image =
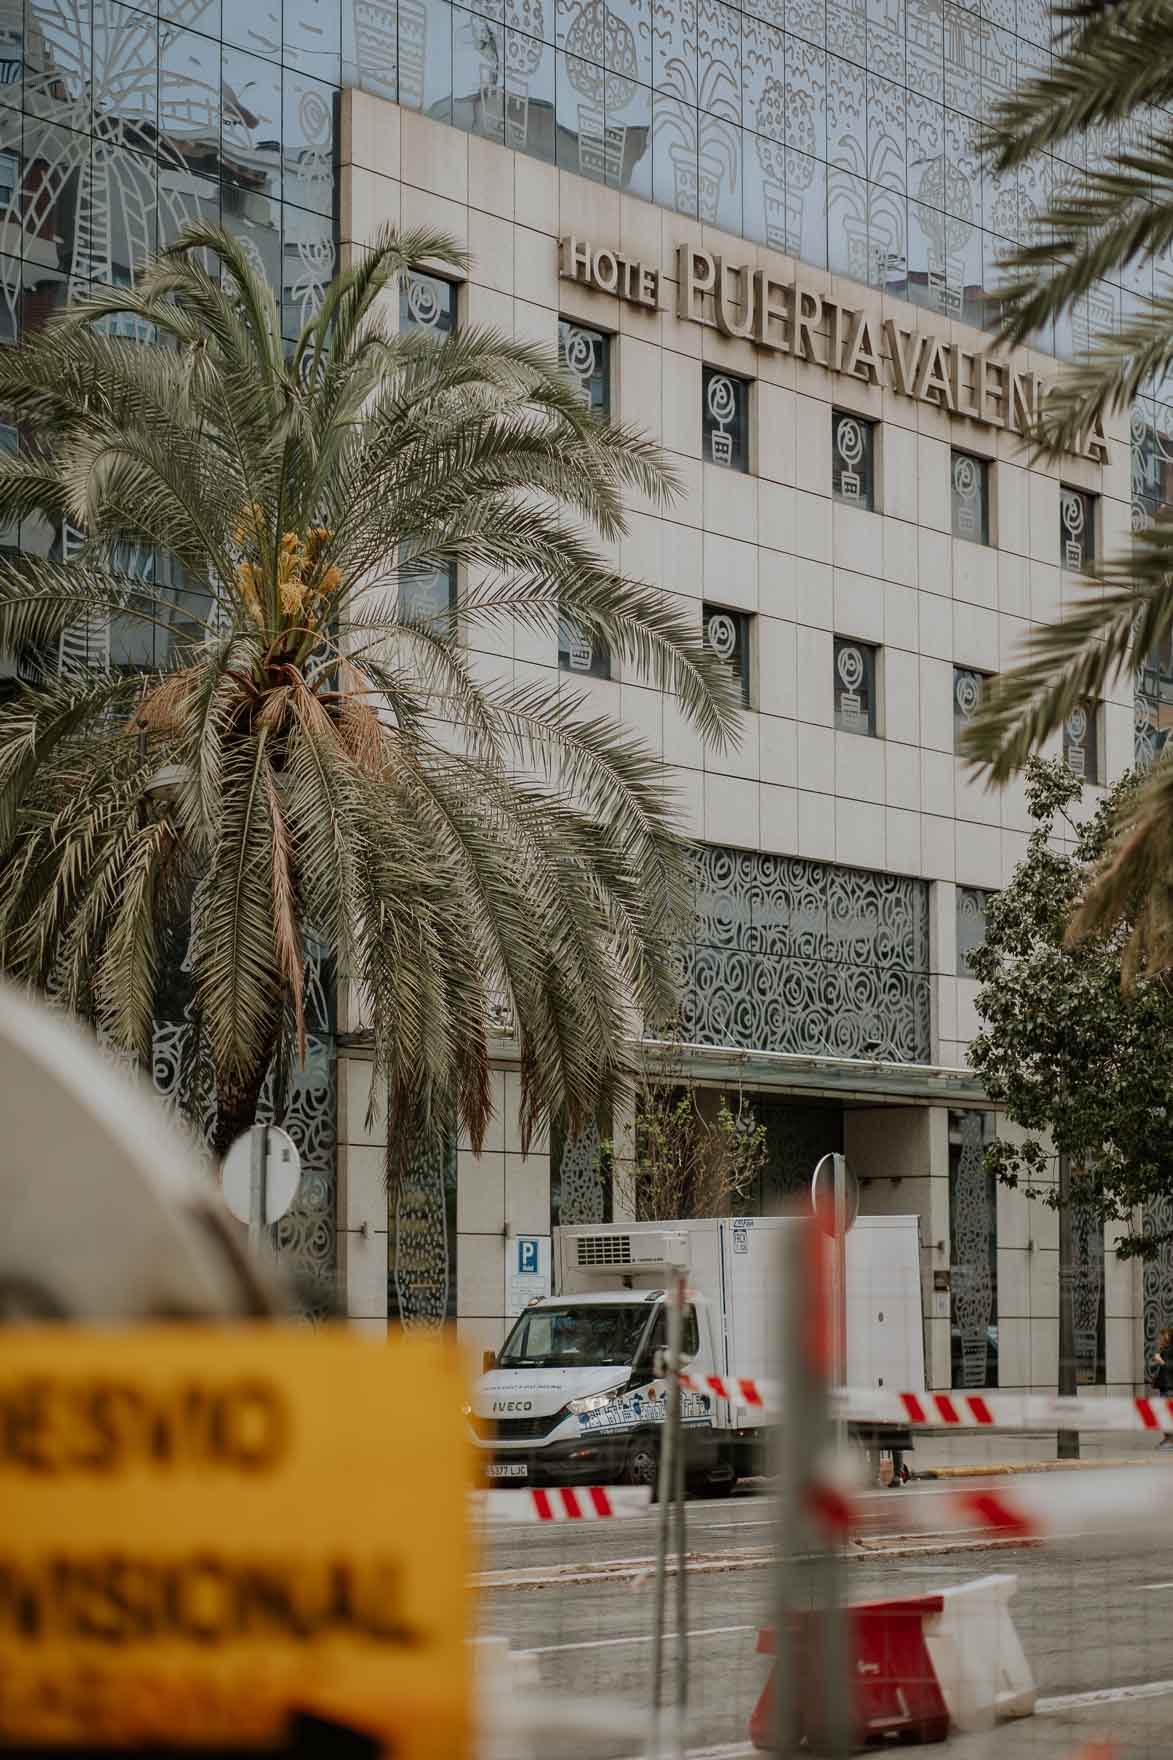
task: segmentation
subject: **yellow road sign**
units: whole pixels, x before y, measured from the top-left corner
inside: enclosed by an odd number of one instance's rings
[[[398,1760],[448,1760],[468,1752],[471,1691],[465,1581],[471,1565],[466,1507],[472,1469],[460,1409],[463,1393],[458,1348],[448,1340],[373,1342],[352,1335],[270,1327],[215,1328],[203,1325],[121,1332],[52,1327],[6,1331],[0,1359],[0,1741],[102,1746],[161,1742],[272,1746],[299,1712],[335,1720],[386,1739]]]

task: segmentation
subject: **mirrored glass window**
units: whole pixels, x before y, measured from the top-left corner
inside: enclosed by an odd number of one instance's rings
[[[1063,726],[1063,749],[1064,759],[1069,769],[1082,780],[1094,784],[1101,782],[1098,719],[1098,705],[1091,703],[1078,704],[1072,711]]]
[[[458,284],[434,275],[411,271],[400,286],[400,323],[402,328],[430,329],[438,335],[449,334],[456,328],[458,295]]]
[[[869,644],[836,636],[834,642],[834,724],[837,731],[875,737],[877,730],[877,704],[876,699],[877,649]]]
[[[1075,572],[1083,571],[1096,557],[1096,509],[1097,497],[1085,491],[1064,485],[1060,489],[1059,565],[1063,569]]]
[[[748,388],[746,382],[707,366],[702,373],[702,409],[703,455],[707,462],[743,472],[748,471]]]
[[[832,414],[832,488],[835,497],[869,510],[874,507],[874,457],[876,424],[852,413],[836,410]]]
[[[742,704],[749,708],[751,701],[750,636],[752,618],[744,612],[705,603],[703,610],[703,626],[705,643],[719,658],[727,663],[740,692]]]
[[[989,903],[997,894],[980,888],[958,885],[956,889],[956,972],[959,977],[973,977],[969,962],[969,954],[984,943],[986,930],[986,915]]]
[[[951,499],[952,531],[954,537],[984,544],[989,544],[989,466],[986,460],[955,449],[951,455]]]
[[[581,393],[584,403],[602,418],[609,418],[611,405],[610,390],[610,361],[611,339],[609,335],[568,320],[561,320],[559,326],[559,360]]]

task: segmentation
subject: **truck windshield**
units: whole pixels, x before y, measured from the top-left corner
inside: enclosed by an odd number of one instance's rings
[[[652,1311],[647,1303],[627,1305],[544,1307],[527,1311],[519,1319],[497,1358],[498,1368],[628,1365],[633,1361]]]

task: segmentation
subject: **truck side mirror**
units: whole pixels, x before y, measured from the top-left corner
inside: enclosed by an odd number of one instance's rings
[[[482,1354],[482,1373],[487,1373],[496,1367],[496,1353],[491,1350],[484,1350]]]

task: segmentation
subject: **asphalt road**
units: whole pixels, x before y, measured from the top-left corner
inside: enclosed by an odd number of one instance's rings
[[[1069,1760],[1096,1739],[1116,1742],[1115,1760],[1156,1760],[1173,1752],[1173,1527],[1126,1542],[1104,1534],[1046,1547],[990,1546],[970,1534],[907,1532],[900,1513],[903,1490],[870,1496],[860,1546],[845,1571],[851,1599],[914,1595],[998,1572],[1012,1572],[1020,1581],[1012,1612],[1038,1687],[1041,1710],[1030,1719],[950,1740],[949,1753],[965,1760]],[[644,1754],[650,1685],[655,1523],[651,1517],[609,1522],[497,1525],[487,1531],[481,1583],[481,1631],[507,1637],[513,1649],[526,1651],[552,1720],[532,1754],[570,1760]],[[773,1497],[740,1494],[731,1499],[691,1502],[688,1507],[689,1568],[686,1573],[690,1752],[721,1760],[745,1754],[748,1715],[765,1679],[767,1660],[756,1653],[757,1628],[770,1617]],[[922,1498],[947,1495],[928,1486],[916,1492]]]

